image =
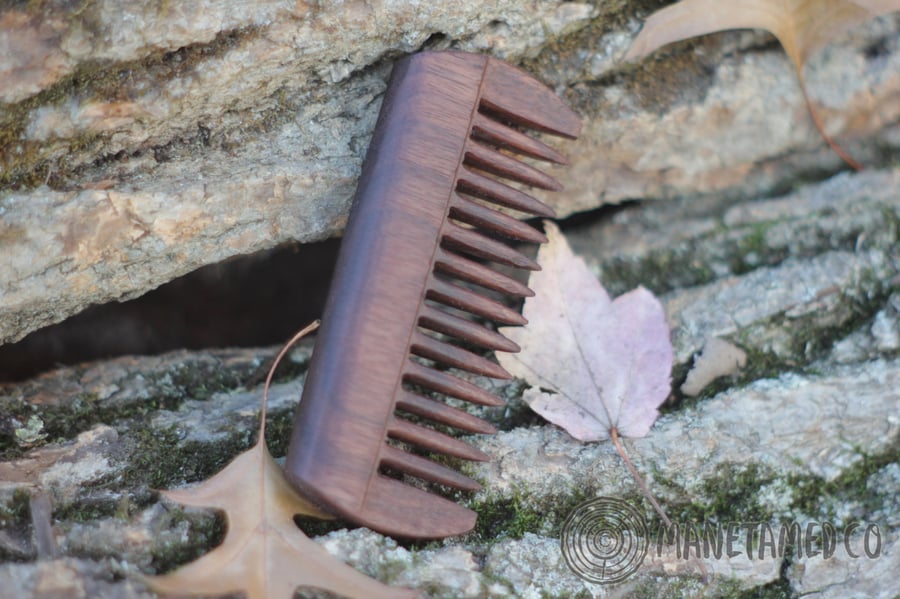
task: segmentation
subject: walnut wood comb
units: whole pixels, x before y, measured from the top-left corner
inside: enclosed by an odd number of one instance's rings
[[[516,344],[459,311],[507,325],[526,324],[520,313],[472,288],[471,284],[515,297],[534,295],[526,286],[485,264],[483,260],[531,270],[540,268],[534,261],[494,237],[498,234],[516,241],[543,243],[544,235],[529,225],[486,205],[496,204],[532,215],[552,217],[554,211],[531,195],[499,181],[498,177],[547,190],[561,190],[560,184],[549,175],[513,157],[512,153],[555,163],[566,163],[562,154],[520,130],[528,129],[574,139],[580,131],[580,119],[552,92],[524,72],[490,57],[457,52],[432,52],[407,57],[395,66],[362,172],[294,426],[285,466],[286,476],[299,491],[331,513],[389,535],[412,538],[438,538],[467,532],[474,527],[476,514],[446,498],[388,475],[391,471],[456,489],[477,491],[479,484],[453,469],[407,450],[404,445],[468,460],[489,460],[488,455],[449,435],[424,425],[423,421],[476,433],[496,432],[490,424],[429,395],[437,393],[483,405],[502,405],[503,401],[477,386],[413,357],[495,378],[511,378],[498,364],[432,334],[436,333],[492,350],[518,351]]]

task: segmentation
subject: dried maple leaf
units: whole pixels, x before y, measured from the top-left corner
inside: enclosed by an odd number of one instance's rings
[[[574,254],[555,225],[547,221],[546,230],[549,241],[539,251],[538,260],[543,269],[532,274],[529,283],[536,295],[525,300],[523,314],[530,322],[527,327],[502,328],[503,333],[522,347],[519,354],[497,353],[501,365],[514,375],[526,380],[532,386],[522,397],[536,412],[582,441],[604,440],[617,433],[629,437],[645,436],[658,416],[658,406],[668,397],[673,354],[666,318],[661,304],[649,291],[640,287],[612,301],[585,262]]]
[[[667,44],[712,32],[733,29],[763,29],[772,33],[779,41],[795,67],[806,102],[817,128],[835,151],[854,168],[859,168],[858,164],[836,145],[825,132],[822,124],[813,108],[806,90],[803,67],[808,57],[842,32],[880,15],[900,10],[900,0],[684,0],[652,13],[624,59],[629,60],[640,58]]]
[[[249,599],[291,599],[298,588],[318,588],[337,595],[358,598],[375,598],[420,597],[415,590],[390,587],[366,576],[335,558],[304,534],[294,523],[293,516],[300,514],[323,518],[331,518],[294,491],[267,449],[264,433],[265,406],[261,418],[259,439],[254,447],[239,455],[222,471],[197,486],[183,490],[162,492],[167,498],[186,505],[217,508],[225,513],[227,532],[223,543],[198,559],[168,574],[145,579],[148,586],[160,593],[176,595],[220,595],[241,592]],[[291,343],[316,326],[312,325],[300,332]]]
[[[672,523],[629,458],[619,436],[644,437],[659,415],[658,408],[670,393],[673,351],[664,310],[659,300],[642,286],[612,300],[584,261],[573,253],[564,236],[552,222],[544,221],[548,242],[540,248],[537,259],[542,269],[530,275],[529,285],[536,294],[525,300],[523,315],[529,322],[527,327],[504,327],[501,332],[522,347],[519,354],[498,353],[497,357],[504,368],[532,385],[523,395],[523,399],[536,412],[582,441],[611,440],[639,487],[667,526]],[[705,583],[708,575],[705,565],[698,561],[698,568]]]

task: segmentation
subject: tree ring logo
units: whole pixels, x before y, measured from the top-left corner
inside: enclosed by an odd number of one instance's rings
[[[561,533],[561,550],[566,563],[575,574],[591,583],[608,584],[622,581],[638,569],[646,556],[648,545],[648,531],[643,516],[629,503],[620,499],[608,497],[598,497],[582,503],[570,513],[563,525]]]

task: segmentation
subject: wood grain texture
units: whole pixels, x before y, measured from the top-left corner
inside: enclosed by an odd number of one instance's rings
[[[408,451],[412,447],[473,460],[487,460],[488,456],[447,435],[423,425],[422,419],[472,432],[492,432],[492,426],[425,394],[437,393],[485,405],[502,405],[502,401],[478,386],[412,357],[432,359],[437,367],[448,366],[497,377],[509,376],[496,364],[451,343],[437,333],[490,349],[517,350],[508,340],[474,320],[450,312],[449,307],[505,324],[526,324],[518,312],[472,288],[468,283],[520,297],[532,294],[525,286],[494,270],[482,259],[526,269],[538,269],[537,264],[494,236],[498,233],[513,240],[543,241],[542,233],[488,206],[493,203],[544,217],[553,211],[527,193],[502,182],[498,178],[551,190],[562,188],[552,177],[512,156],[511,152],[558,163],[566,160],[559,152],[521,132],[525,128],[570,138],[579,133],[581,120],[544,86],[520,70],[485,56],[455,52],[422,53],[400,61],[395,67],[363,169],[302,398],[296,416],[285,468],[289,480],[306,496],[335,514],[389,535],[414,538],[436,538],[463,533],[474,527],[475,513],[450,500],[386,474],[387,470],[456,489],[477,490],[480,485],[450,468]]]

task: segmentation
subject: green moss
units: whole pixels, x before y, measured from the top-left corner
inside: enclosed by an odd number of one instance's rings
[[[103,422],[117,412],[113,409],[102,407],[96,394],[82,393],[67,402],[55,405],[37,407],[15,398],[6,398],[0,401],[0,413],[7,417],[8,421],[14,420],[23,423],[41,421],[39,438],[35,437],[28,443],[22,444],[21,426],[0,434],[0,460],[7,460],[20,456],[24,449],[42,445],[46,443],[69,439],[99,422]]]
[[[799,317],[789,316],[784,313],[775,316],[767,322],[742,330],[740,336],[740,343],[744,348],[765,351],[774,332],[789,340],[786,347],[771,351],[778,353],[787,366],[794,367],[804,365],[825,355],[836,342],[870,321],[885,304],[893,288],[891,282],[882,280],[872,269],[865,269],[850,287],[840,292],[833,308],[822,311],[814,311]]]
[[[747,363],[735,381],[732,381],[732,387],[741,387],[757,380],[776,378],[786,371],[797,368],[798,364],[789,362],[772,352],[748,346],[743,348],[747,356]],[[714,383],[710,392],[715,393],[722,389],[714,389],[718,386]],[[721,387],[725,387],[724,380]]]
[[[649,578],[636,585],[633,589],[629,589],[629,596],[636,597],[653,597],[659,599],[681,599],[687,597],[704,596],[704,585],[698,578],[666,576]]]
[[[742,228],[730,230],[723,225],[707,233],[671,246],[653,249],[638,258],[623,256],[613,257],[602,262],[603,283],[613,295],[618,295],[641,285],[660,295],[679,289],[707,284],[726,274],[732,275],[745,273],[762,265],[774,265],[784,260],[789,253],[787,247],[771,247],[767,239],[767,232],[780,221],[769,221]]]
[[[252,376],[256,370],[223,368],[221,364],[205,361],[180,365],[162,374],[148,377],[148,388],[155,394],[148,398],[135,398],[127,402],[103,401],[96,394],[82,393],[53,405],[35,405],[14,397],[0,398],[0,414],[4,417],[0,422],[0,461],[21,456],[24,450],[50,443],[68,440],[100,423],[113,424],[142,418],[160,410],[176,410],[187,399],[206,400],[216,393],[231,391],[241,388],[244,380]],[[25,430],[34,419],[39,419],[41,424],[27,443],[23,441]]]
[[[768,241],[767,232],[779,221],[766,221],[754,224],[743,231],[743,235],[727,250],[730,273],[737,275],[752,271],[762,265],[773,265],[781,262],[790,254],[787,247],[776,247]]]
[[[747,358],[746,365],[733,377],[723,377],[710,383],[695,400],[701,400],[712,397],[728,389],[739,389],[755,381],[765,379],[774,379],[786,372],[802,370],[801,366],[806,364],[788,359],[773,352],[748,346],[741,348],[745,351]]]
[[[746,366],[733,376],[717,378],[711,382],[695,397],[687,397],[679,391],[693,365],[692,361],[675,365],[672,376],[673,384],[672,388],[673,400],[661,409],[662,414],[684,409],[711,398],[727,390],[739,389],[757,380],[776,378],[786,372],[805,371],[806,362],[800,363],[778,355],[772,352],[751,347],[742,347],[747,356]]]
[[[50,439],[68,439],[89,428],[93,424],[102,420],[103,416],[107,416],[108,412],[101,409],[98,396],[93,393],[83,393],[75,396],[72,400],[51,409],[41,410],[40,414],[45,424],[45,429]]]
[[[724,464],[719,466],[714,476],[703,481],[697,490],[687,490],[658,473],[654,475],[656,485],[668,487],[671,495],[678,497],[697,497],[702,499],[686,502],[670,501],[665,508],[673,522],[706,522],[721,524],[732,522],[775,522],[774,511],[786,506],[767,506],[759,503],[763,488],[780,481],[791,490],[792,500],[787,509],[796,516],[803,515],[822,520],[834,521],[837,517],[834,506],[850,505],[861,506],[865,511],[863,518],[882,509],[883,495],[873,494],[867,485],[870,477],[889,464],[900,462],[900,436],[886,450],[876,455],[868,455],[860,452],[861,460],[832,481],[809,475],[794,475],[780,476],[767,467],[755,464]],[[749,591],[743,591],[738,587],[716,595],[726,597],[778,597],[788,586],[783,575],[780,581]],[[660,521],[655,516],[648,526],[654,539],[661,526]]]
[[[12,561],[27,560],[33,558],[32,549],[28,547],[28,541],[32,536],[31,527],[30,496],[27,490],[17,488],[5,503],[0,503],[0,532],[4,533],[7,538],[0,546],[0,563],[8,560]]]
[[[159,406],[174,410],[178,402],[170,401],[184,399],[205,400],[219,392],[235,390],[242,387],[245,373],[237,372],[223,367],[219,364],[204,362],[198,362],[175,369],[171,374],[171,395],[162,399],[169,400],[168,406]]]
[[[557,536],[565,520],[575,507],[587,499],[596,495],[596,489],[572,489],[569,493],[548,496],[537,500],[528,496],[527,491],[522,489],[516,491],[510,496],[492,496],[468,506],[478,514],[476,527],[468,540],[476,544],[486,542],[492,543],[505,538],[520,539],[527,533]]]
[[[179,441],[175,426],[162,430],[154,430],[149,428],[130,431],[125,440],[127,449],[125,460],[128,466],[124,473],[124,483],[129,486],[139,481],[155,489],[167,488],[166,482],[177,480],[181,464],[172,464],[170,460],[174,448],[178,445]]]
[[[695,398],[684,397],[679,391],[692,365],[688,363],[676,365],[673,374],[675,400],[668,409],[680,409],[716,395],[724,390],[740,388],[757,380],[776,378],[785,372],[802,372],[816,374],[810,370],[812,364],[827,356],[837,342],[870,323],[878,311],[882,309],[895,287],[891,282],[881,280],[872,270],[865,270],[853,287],[842,292],[834,307],[824,311],[814,311],[799,317],[781,313],[742,329],[728,339],[743,349],[747,355],[747,365],[733,377],[720,378],[712,382]]]
[[[773,471],[761,465],[752,463],[747,464],[724,463],[717,466],[714,474],[703,481],[698,490],[689,490],[674,482],[663,473],[656,471],[654,475],[655,484],[669,488],[674,496],[679,498],[700,497],[698,501],[670,501],[666,507],[667,514],[673,522],[709,522],[714,523],[771,521],[772,511],[770,507],[760,505],[758,501],[761,489],[775,480],[776,476]],[[656,517],[648,524],[650,531],[659,531],[660,521]]]
[[[411,564],[407,561],[402,559],[396,559],[394,560],[388,560],[378,565],[377,571],[372,573],[376,579],[387,584],[390,584],[395,581],[402,579],[403,574],[409,570]]]
[[[769,583],[748,589],[744,587],[746,582],[733,578],[716,582],[714,588],[707,596],[711,599],[790,599],[797,596],[792,589],[789,581],[784,572],[786,568],[782,567],[782,576]]]
[[[83,393],[76,396],[70,401],[55,405],[37,407],[15,399],[0,400],[0,412],[9,418],[23,423],[31,421],[36,418],[42,423],[40,438],[36,438],[30,443],[23,445],[19,443],[22,435],[17,433],[18,428],[0,436],[0,459],[7,460],[20,456],[25,449],[53,442],[67,440],[101,422],[107,422],[121,415],[118,409],[101,405],[96,394]]]
[[[276,412],[268,412],[266,420],[266,438],[269,449],[272,455],[278,457],[285,456],[287,453],[288,446],[293,428],[293,418],[294,414],[292,410],[285,410]]]
[[[709,259],[690,242],[680,247],[654,250],[638,259],[615,257],[602,263],[604,284],[612,295],[619,295],[641,285],[658,295],[667,293],[677,288],[689,287],[705,284],[714,280],[716,276],[709,263]]]
[[[570,592],[562,593],[552,593],[545,591],[541,591],[541,599],[593,599],[594,596],[588,590],[580,590],[582,591],[569,593]]]
[[[95,502],[77,501],[72,503],[63,505],[55,508],[53,516],[56,521],[60,521],[86,523],[113,516],[116,514],[116,502]]]
[[[10,500],[4,504],[0,504],[0,529],[10,528],[14,527],[27,525],[30,521],[30,496],[28,492],[20,488],[14,491]]]
[[[329,520],[325,520],[313,517],[299,516],[294,516],[294,522],[308,537],[312,538],[328,534],[335,531],[343,529],[352,529],[358,526],[339,518]]]
[[[865,206],[865,215],[858,215],[852,227],[835,227],[828,208],[804,219],[775,219],[738,227],[729,227],[724,223],[702,234],[652,249],[638,256],[618,255],[601,260],[602,277],[605,287],[615,296],[642,285],[659,295],[683,288],[707,284],[723,276],[740,275],[762,267],[779,265],[788,257],[801,258],[817,256],[830,250],[856,251],[859,240],[864,238],[869,246],[887,249],[895,245],[900,235],[900,218],[892,206]],[[568,222],[574,228],[594,226],[598,219],[581,216]],[[730,203],[721,201],[715,209],[724,210]],[[783,232],[790,227],[790,236]]]
[[[713,591],[710,595],[711,599],[734,599],[738,597],[745,591],[744,586],[738,578],[730,578],[722,580],[717,580]]]
[[[167,529],[172,531],[184,528],[188,529],[188,534],[157,534],[155,537],[156,543],[151,550],[152,560],[151,565],[154,573],[165,573],[196,559],[223,542],[226,530],[224,518],[220,515],[196,511],[186,512],[177,508],[169,511],[166,520],[161,527],[160,533]]]
[[[881,208],[880,215],[881,213],[882,221],[886,225],[886,229],[889,235],[888,239],[894,244],[900,241],[900,210],[892,206],[886,205]]]
[[[175,487],[183,484],[207,479],[219,471],[249,445],[246,435],[236,434],[216,443],[181,442],[175,426],[164,429],[154,429],[137,422],[131,422],[125,430],[120,431],[121,453],[118,458],[125,467],[121,472],[91,483],[94,489],[104,489],[111,492],[94,497],[90,494],[83,495],[70,503],[57,505],[54,515],[59,521],[87,522],[110,517],[128,518],[137,510],[159,499],[155,490]],[[117,489],[124,493],[119,496],[115,493]]]
[[[505,497],[488,500],[477,506],[478,519],[474,533],[484,540],[494,541],[506,538],[520,539],[526,532],[536,533],[540,530],[542,523],[541,517],[533,510],[525,507],[523,497],[518,493],[510,497]]]
[[[175,424],[166,429],[141,428],[134,425],[124,436],[126,451],[122,461],[128,465],[123,475],[122,484],[127,487],[144,485],[153,489],[164,489],[188,482],[194,482],[206,479],[219,471],[240,453],[250,447],[253,435],[237,433],[213,443],[181,442]]]
[[[855,464],[830,481],[818,476],[790,474],[787,478],[794,494],[791,508],[799,513],[822,519],[835,518],[834,505],[853,503],[860,504],[870,515],[881,508],[880,498],[868,489],[868,479],[887,465],[900,462],[900,436],[896,436],[885,451],[872,455],[866,453],[858,449],[857,452],[861,459]]]
[[[790,582],[786,576],[781,576],[780,578],[764,585],[745,590],[735,590],[733,594],[714,595],[723,599],[792,599],[798,596],[792,589]]]

